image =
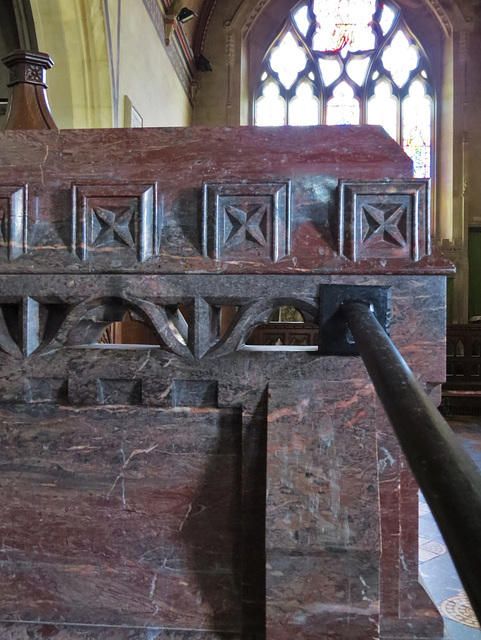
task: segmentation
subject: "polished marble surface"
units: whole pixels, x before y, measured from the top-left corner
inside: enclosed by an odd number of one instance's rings
[[[0,133],[0,207],[5,213],[0,244],[0,521],[0,639],[25,640],[36,638],[111,640],[137,639],[199,640],[226,639],[309,640],[440,639],[443,620],[417,581],[417,486],[403,462],[400,446],[372,389],[361,358],[309,353],[243,351],[244,339],[281,304],[293,305],[315,322],[320,316],[320,290],[326,286],[382,286],[390,289],[391,338],[423,386],[438,400],[445,369],[445,276],[455,269],[436,248],[430,253],[426,182],[412,180],[412,162],[380,127],[346,126],[291,129],[244,127],[224,129],[182,128]],[[126,311],[143,320],[157,336],[154,349],[114,349],[97,346],[108,324],[124,319]],[[382,213],[399,201],[405,209],[396,228],[404,240],[395,245],[390,217],[364,238],[358,234],[363,218],[360,202]],[[239,307],[226,333],[219,332],[222,307]]]
[[[481,640],[481,630],[470,606],[454,566],[438,528],[422,494],[420,494],[419,503],[419,569],[421,581],[443,616],[445,627],[445,640]],[[468,417],[449,420],[450,424],[477,465],[481,470],[481,418]]]

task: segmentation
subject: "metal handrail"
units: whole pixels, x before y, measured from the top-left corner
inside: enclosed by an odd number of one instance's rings
[[[481,622],[481,474],[448,425],[414,377],[408,366],[376,318],[369,305],[364,302],[351,301],[343,304],[342,311],[376,391],[391,422],[405,456],[438,525],[476,615]]]

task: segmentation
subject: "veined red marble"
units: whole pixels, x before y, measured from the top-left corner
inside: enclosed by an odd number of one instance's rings
[[[424,386],[435,389],[444,378],[445,276],[453,268],[429,242],[427,184],[413,183],[411,161],[380,127],[303,128],[165,129],[0,133],[0,509],[0,636],[9,640],[37,638],[105,640],[354,640],[442,638],[442,621],[417,584],[416,547],[416,489],[359,357],[325,357],[317,352],[248,351],[244,347],[249,334],[282,304],[297,307],[316,325],[320,311],[320,287],[331,284],[390,287],[391,337]],[[154,345],[107,345],[97,342],[111,322],[120,322],[126,313],[148,326]],[[230,309],[230,325],[221,333],[221,309]]]

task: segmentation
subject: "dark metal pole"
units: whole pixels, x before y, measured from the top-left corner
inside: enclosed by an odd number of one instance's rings
[[[342,310],[371,379],[397,435],[406,458],[439,527],[477,617],[481,622],[481,474],[452,431],[414,377],[411,371],[383,329],[366,303],[353,301],[343,304]]]

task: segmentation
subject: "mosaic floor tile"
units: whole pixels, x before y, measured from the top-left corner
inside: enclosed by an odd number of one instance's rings
[[[442,536],[434,519],[430,513],[419,518],[419,536],[426,539],[437,542],[442,543],[444,542]]]
[[[470,627],[481,630],[472,608],[467,597],[466,593],[463,591],[458,594],[441,602],[438,607],[443,616]]]
[[[443,616],[445,625],[445,640],[481,640],[481,630],[463,588],[438,528],[421,491],[419,497],[419,568],[421,581]],[[450,421],[450,424],[477,465],[481,470],[481,423],[470,419]]]
[[[447,552],[447,547],[442,543],[435,541],[431,540],[427,540],[423,538],[419,538],[419,548],[432,553],[433,553],[437,556],[441,555]]]
[[[444,618],[445,626],[446,640],[449,638],[451,640],[480,640],[481,636],[481,631],[472,628],[449,619],[450,618]]]
[[[419,517],[430,514],[430,510],[426,503],[424,502],[423,504],[420,500],[419,507]]]
[[[420,564],[428,561],[434,559],[432,558],[438,557],[437,554],[420,548],[418,553],[419,561]]]

